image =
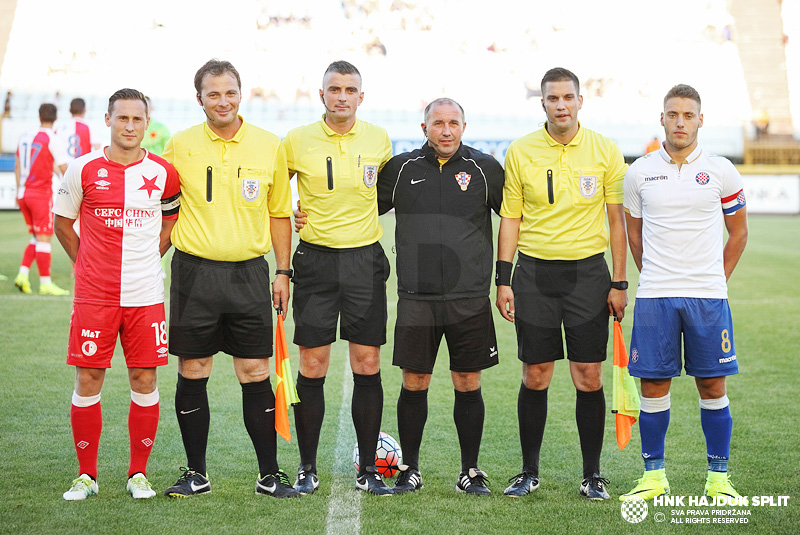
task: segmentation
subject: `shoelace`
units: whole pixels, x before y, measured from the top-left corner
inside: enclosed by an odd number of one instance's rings
[[[279,482],[287,486],[291,486],[290,481],[287,474],[282,471],[279,470],[275,475],[278,481]]]
[[[508,482],[511,483],[518,482],[522,482],[529,474],[532,478],[535,476],[530,475],[529,472],[523,472],[510,478],[509,478]]]
[[[470,484],[487,486],[489,481],[488,477],[485,473],[481,472],[477,472],[474,477],[470,477],[468,472],[466,475],[468,480]]]
[[[409,469],[404,471],[401,471],[396,480],[396,485],[403,485],[408,484],[411,480],[414,473]]]
[[[148,480],[143,476],[132,478],[131,482],[132,486],[139,490],[151,490],[151,486]]]
[[[595,482],[598,482],[604,485],[609,485],[610,481],[607,479],[603,477],[594,477],[590,479],[590,485]]]
[[[73,480],[71,490],[85,490],[91,487],[91,481],[83,478],[77,478]]]

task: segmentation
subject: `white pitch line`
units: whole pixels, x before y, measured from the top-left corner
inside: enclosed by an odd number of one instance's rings
[[[334,464],[332,476],[331,495],[326,523],[326,534],[337,535],[360,534],[360,508],[361,493],[354,488],[355,477],[354,468],[352,464],[352,446],[355,442],[355,436],[350,409],[352,393],[352,375],[348,354],[345,360],[344,371],[342,381],[342,397],[340,405],[338,429]]]

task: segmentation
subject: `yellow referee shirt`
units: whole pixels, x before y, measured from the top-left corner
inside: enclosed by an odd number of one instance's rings
[[[508,148],[505,159],[505,182],[500,216],[511,218],[522,218],[518,243],[519,251],[529,256],[547,260],[578,260],[606,251],[608,244],[608,232],[605,225],[605,203],[620,205],[623,201],[623,180],[627,168],[620,150],[613,141],[579,125],[578,133],[569,144],[563,145],[555,141],[544,128],[516,140]]]
[[[294,129],[283,140],[290,175],[296,174],[302,210],[308,214],[307,224],[300,232],[300,238],[306,242],[332,248],[348,248],[369,245],[379,240],[383,234],[378,219],[376,183],[378,172],[392,156],[392,147],[387,132],[382,128],[357,119],[351,130],[345,134],[338,134],[328,127],[323,117],[321,121]]]
[[[227,141],[219,137],[204,123],[175,134],[167,143],[162,157],[175,166],[181,178],[181,206],[180,215],[171,235],[172,242],[177,249],[198,257],[222,261],[241,261],[265,255],[271,248],[270,217],[290,217],[292,212],[290,187],[284,151],[277,136],[243,121],[242,125],[234,137]]]

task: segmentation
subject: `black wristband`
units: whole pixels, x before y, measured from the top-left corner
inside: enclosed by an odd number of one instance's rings
[[[293,276],[293,270],[291,269],[285,270],[277,269],[275,272],[276,276],[279,275],[285,275],[289,277],[291,279]]]
[[[496,263],[496,267],[495,282],[496,286],[510,286],[513,266],[512,262],[497,260]]]
[[[611,283],[611,287],[612,289],[621,290],[627,290],[628,288],[628,281],[612,281]]]

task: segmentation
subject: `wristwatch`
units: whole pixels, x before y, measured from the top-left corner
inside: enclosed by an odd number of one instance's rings
[[[275,271],[276,276],[279,275],[285,275],[289,277],[291,279],[293,276],[293,269],[283,270],[279,269]]]
[[[628,288],[628,281],[612,281],[611,283],[611,287],[612,289],[623,290],[627,290]]]

